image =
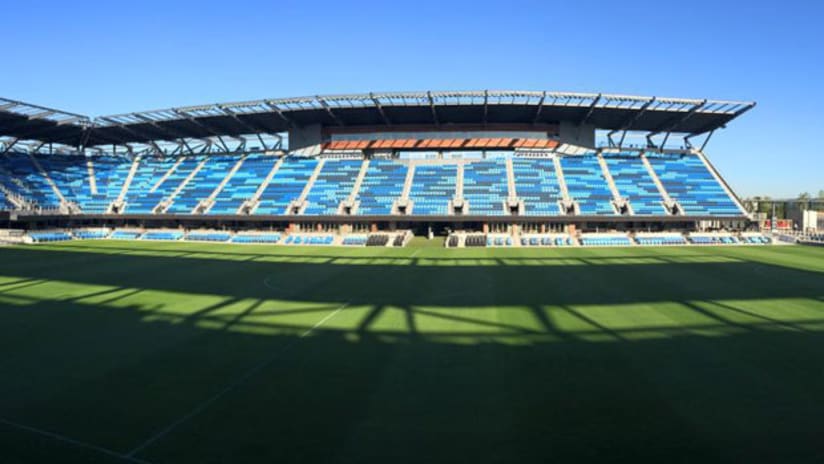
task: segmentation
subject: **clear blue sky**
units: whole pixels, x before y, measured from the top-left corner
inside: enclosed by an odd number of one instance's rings
[[[274,1],[168,2],[149,0],[128,2],[34,1],[6,2],[3,13],[1,95],[93,116],[175,106],[272,97],[394,90],[520,89],[578,91],[703,98],[755,100],[758,106],[715,136],[706,151],[740,195],[794,196],[803,191],[815,193],[824,188],[824,155],[816,143],[824,131],[819,92],[824,80],[824,2],[624,1],[503,2],[459,1],[377,2]]]

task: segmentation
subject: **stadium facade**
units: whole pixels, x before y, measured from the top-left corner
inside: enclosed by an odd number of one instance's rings
[[[746,102],[535,91],[472,91],[385,93],[275,99],[177,108],[101,117],[90,117],[0,98],[0,217],[10,227],[37,229],[81,227],[240,230],[318,231],[342,233],[383,230],[504,232],[519,231],[546,232],[739,230],[748,226],[748,215],[730,187],[703,152],[711,134],[756,105]],[[596,133],[602,134],[606,144],[596,147]],[[630,146],[626,141],[640,137],[644,144]],[[670,147],[675,139],[682,142],[679,148]],[[704,139],[700,147],[691,142]]]

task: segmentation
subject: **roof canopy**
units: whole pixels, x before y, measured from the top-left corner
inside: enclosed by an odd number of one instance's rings
[[[446,126],[453,124],[542,124],[564,122],[593,125],[596,129],[641,131],[653,134],[667,132],[697,134],[717,129],[754,106],[754,102],[723,101],[603,94],[527,91],[483,91],[373,93],[274,99],[183,107],[99,117],[95,119],[0,98],[0,135],[4,136],[77,146],[117,145],[264,133],[272,134],[311,124],[346,127],[357,126],[429,125]]]

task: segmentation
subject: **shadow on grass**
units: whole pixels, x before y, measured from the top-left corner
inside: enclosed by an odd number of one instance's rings
[[[720,337],[667,333],[654,339],[628,340],[623,333],[591,323],[593,334],[603,330],[605,342],[588,342],[576,337],[532,338],[525,344],[493,343],[480,333],[472,344],[440,342],[413,328],[407,336],[388,338],[368,331],[354,339],[344,330],[321,330],[305,338],[202,329],[191,323],[146,322],[144,312],[130,309],[93,309],[72,303],[44,302],[19,308],[4,307],[0,314],[4,350],[0,404],[2,416],[125,452],[185,414],[258,363],[274,355],[272,363],[139,455],[155,463],[296,461],[307,462],[546,462],[660,461],[695,462],[741,461],[812,462],[821,458],[820,419],[824,413],[824,370],[824,332],[787,330],[783,323],[769,323]],[[37,454],[13,429],[0,434],[0,446],[11,463]],[[75,451],[62,449],[56,461],[71,462]],[[77,454],[78,462],[91,462],[86,454]]]
[[[820,420],[824,415],[824,316],[787,320],[752,310],[747,302],[771,299],[809,300],[813,315],[822,302],[821,273],[760,264],[757,271],[747,262],[448,267],[274,263],[86,253],[45,253],[27,248],[1,251],[0,274],[13,279],[0,285],[0,416],[126,453],[263,363],[264,367],[137,455],[154,463],[279,462],[821,462]],[[0,425],[0,447],[7,461],[93,462],[99,456],[40,440]],[[581,305],[604,305],[608,311],[634,311],[624,304],[652,305],[677,302],[699,319],[681,324],[616,327],[587,312]],[[171,294],[220,297],[171,320],[162,296]],[[478,311],[494,305],[530,314],[535,325],[478,316]],[[305,307],[272,311],[261,303],[272,298],[307,303]],[[401,310],[400,326],[387,329],[378,326],[387,312]],[[313,315],[312,322],[286,323],[263,315]],[[346,302],[351,306],[304,337],[309,328]],[[83,294],[60,295],[67,284],[94,285]],[[129,305],[129,301],[159,291],[156,304]],[[558,323],[561,316],[577,322],[578,330],[567,330]],[[425,321],[437,320],[454,329],[432,330]],[[333,322],[358,314],[345,328]],[[264,276],[273,276],[274,289],[261,284]]]
[[[219,295],[237,299],[247,298],[321,301],[376,305],[466,307],[494,305],[610,305],[665,301],[794,298],[821,298],[824,293],[824,273],[720,256],[715,260],[700,256],[681,257],[681,261],[659,256],[634,261],[632,256],[589,258],[583,261],[572,258],[553,258],[560,261],[550,265],[519,264],[519,258],[505,258],[498,264],[460,265],[456,266],[387,264],[371,257],[376,263],[338,264],[331,266],[326,262],[300,262],[301,256],[291,256],[299,262],[263,260],[273,256],[264,254],[254,261],[223,260],[201,252],[197,258],[177,256],[138,254],[116,254],[87,251],[58,251],[30,247],[0,249],[0,276],[16,277],[21,280],[0,285],[0,293],[14,289],[14,285],[34,286],[54,280],[76,283],[182,293]],[[522,258],[526,262],[534,262],[535,258]]]

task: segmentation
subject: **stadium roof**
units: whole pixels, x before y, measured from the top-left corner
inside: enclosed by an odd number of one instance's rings
[[[443,92],[391,92],[273,99],[183,107],[90,118],[84,116],[0,98],[0,136],[75,146],[91,147],[105,145],[145,144],[160,141],[176,141],[260,133],[271,134],[287,131],[291,128],[315,124],[340,127],[369,126],[480,124],[542,124],[566,121],[611,131],[639,131],[651,134],[664,133],[700,134],[720,128],[733,119],[755,106],[754,102],[726,101],[604,94],[536,91],[501,91],[483,90]]]

